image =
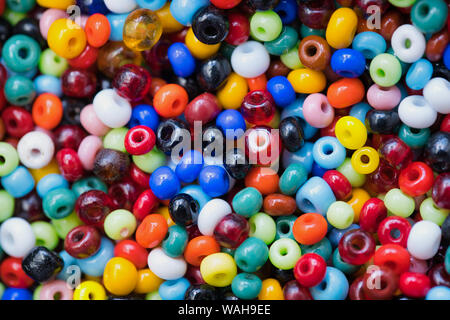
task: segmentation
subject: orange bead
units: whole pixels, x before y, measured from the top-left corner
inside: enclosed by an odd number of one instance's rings
[[[159,245],[164,238],[167,233],[168,229],[168,225],[166,219],[160,214],[150,214],[144,219],[137,229],[136,234],[136,241],[142,246],[146,248],[153,248]]]
[[[354,214],[354,223],[358,223],[359,221],[360,213],[362,208],[366,201],[370,200],[370,196],[368,192],[361,188],[354,188],[352,194],[352,198],[348,201],[346,202],[353,208]]]
[[[185,249],[184,253],[184,257],[186,261],[190,264],[194,266],[199,266],[204,258],[209,255],[220,252],[220,246],[213,236],[199,236],[189,241]]]
[[[108,40],[110,35],[111,29],[108,19],[102,14],[97,13],[90,16],[87,20],[85,28],[86,35],[88,43],[93,47],[97,48],[103,46]]]
[[[32,117],[35,124],[40,127],[49,130],[51,130],[58,126],[61,121],[63,114],[63,108],[61,100],[55,95],[50,93],[43,93],[36,99],[33,105],[32,110]]]
[[[278,280],[271,278],[269,278],[262,281],[262,287],[259,294],[258,295],[258,300],[284,300],[283,290]]]
[[[300,244],[307,245],[311,245],[316,243],[322,240],[325,236],[327,232],[327,222],[325,218],[321,215],[317,213],[305,213],[297,218],[294,223],[293,228],[293,233],[294,237]]]
[[[327,97],[330,104],[335,108],[345,108],[358,103],[364,99],[365,93],[365,88],[362,82],[357,78],[344,78],[335,82],[329,86],[327,93]]]
[[[254,78],[247,78],[247,83],[250,91],[259,90],[266,90],[267,80],[266,76],[267,75],[263,74],[259,76]]]
[[[165,118],[170,118],[179,116],[183,113],[188,103],[188,95],[186,91],[182,86],[175,84],[167,84],[160,88],[156,93],[153,100],[154,107],[156,112],[161,116]]]
[[[277,173],[273,169],[266,167],[253,167],[249,172],[245,178],[245,187],[253,187],[257,189],[262,195],[266,195],[276,193],[278,189],[279,177]]]

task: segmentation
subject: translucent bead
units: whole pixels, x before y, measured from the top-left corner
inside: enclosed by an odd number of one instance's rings
[[[123,40],[126,46],[133,50],[140,51],[149,50],[160,38],[162,34],[162,25],[160,19],[153,11],[146,9],[138,9],[129,14],[125,22],[123,30]]]

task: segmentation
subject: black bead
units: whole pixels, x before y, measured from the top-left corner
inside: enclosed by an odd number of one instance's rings
[[[189,287],[185,294],[185,300],[217,300],[218,298],[218,294],[215,288],[207,284],[203,284],[199,285],[193,285]]]
[[[39,246],[32,249],[24,258],[22,262],[22,267],[25,273],[34,280],[38,282],[44,282],[49,280],[56,275],[63,269],[64,265],[64,261],[55,253],[42,246]]]
[[[435,171],[439,173],[445,172],[450,170],[450,133],[446,132],[435,132],[429,139],[425,147],[424,152],[425,162]]]
[[[232,70],[230,63],[225,57],[220,54],[218,54],[206,60],[205,60],[200,64],[199,69],[197,75],[197,80],[201,88],[206,91],[213,91],[217,89],[228,77],[231,74]]]
[[[24,219],[31,223],[37,221],[41,220],[48,221],[48,218],[43,214],[42,205],[42,200],[39,196],[34,190],[21,198],[15,198],[14,215],[15,217],[19,217]]]
[[[445,65],[443,62],[437,62],[433,64],[433,73],[432,77],[434,78],[437,77],[441,77],[445,79],[450,79],[450,71]]]
[[[389,134],[396,133],[401,123],[397,112],[392,110],[372,110],[367,113],[366,120],[371,131],[375,133],[384,134]]]
[[[4,43],[7,39],[11,37],[12,32],[13,28],[11,24],[5,19],[2,17],[0,17],[0,42]]]
[[[304,142],[304,135],[301,120],[300,118],[293,116],[295,117],[288,117],[282,120],[279,125],[280,135],[283,145],[289,152],[295,152],[299,150],[303,146]]]
[[[189,195],[184,193],[176,194],[170,201],[169,206],[169,213],[172,220],[177,224],[183,226],[187,226],[193,224],[194,217],[198,216],[200,208],[198,203],[193,197]]]
[[[295,279],[293,272],[293,269],[285,270],[276,268],[273,270],[273,274],[275,278],[279,281],[281,286],[283,286],[288,282]]]
[[[108,296],[108,300],[145,300],[145,299],[142,295],[136,294],[128,294],[130,295],[122,296],[118,296],[110,295]]]
[[[279,0],[245,0],[244,3],[247,6],[253,10],[256,10],[265,11],[273,9],[279,2]]]
[[[81,125],[80,118],[80,114],[82,110],[85,106],[89,104],[86,100],[80,99],[76,99],[67,97],[63,97],[62,101],[63,109],[63,124]]]
[[[211,45],[220,43],[227,37],[228,33],[228,21],[226,17],[221,10],[213,6],[209,6],[203,8],[196,12],[193,18],[192,25],[192,29],[196,37],[200,42]]]
[[[96,13],[104,14],[105,15],[110,12],[108,8],[106,6],[104,2],[104,0],[77,0],[77,6],[79,6],[81,10],[81,12],[85,14],[92,15]]]
[[[174,77],[168,82],[177,84],[181,86],[185,89],[188,94],[189,100],[192,100],[198,96],[201,92],[197,81],[195,77],[193,76],[187,78],[181,77]]]
[[[240,180],[245,178],[251,168],[251,164],[249,163],[244,151],[238,148],[227,150],[224,157],[224,166],[228,173],[235,179]]]
[[[158,149],[163,152],[169,155],[173,149],[181,142],[183,142],[183,138],[186,133],[182,130],[188,130],[188,126],[183,122],[179,120],[175,119],[169,119],[164,121],[161,121],[157,129],[156,136],[156,144]]]
[[[21,20],[14,26],[13,30],[13,34],[21,34],[26,35],[32,38],[36,41],[37,41],[41,48],[42,49],[46,48],[47,44],[46,40],[43,38],[40,32],[39,23],[36,19],[32,18],[25,18]]]
[[[442,238],[448,243],[450,243],[450,215],[448,215],[444,221],[441,227],[442,233]]]

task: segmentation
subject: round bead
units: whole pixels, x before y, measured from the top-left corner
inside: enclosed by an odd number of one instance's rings
[[[433,257],[438,251],[442,233],[440,227],[433,222],[424,220],[414,224],[409,234],[407,242],[407,248],[410,254],[416,258],[423,260],[427,260]]]
[[[258,42],[254,41],[248,41],[236,47],[233,51],[231,58],[231,65],[234,71],[235,72],[243,77],[248,78],[253,78],[259,76],[267,71],[269,67],[270,61],[270,57],[266,49],[263,45]]]
[[[413,63],[420,59],[425,52],[426,46],[426,41],[424,35],[414,26],[409,24],[405,24],[397,28],[394,33],[391,40],[391,44],[396,56],[402,61],[408,63]]]

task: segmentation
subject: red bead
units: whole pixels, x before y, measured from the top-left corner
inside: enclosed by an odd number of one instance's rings
[[[149,184],[150,175],[140,169],[133,163],[132,162],[130,167],[129,174],[129,175],[134,182],[142,188],[148,188]]]
[[[377,231],[379,225],[387,216],[387,209],[384,204],[382,200],[378,198],[371,198],[365,202],[360,212],[359,222],[361,229],[373,233]]]
[[[147,250],[135,241],[126,239],[121,241],[115,246],[114,251],[114,257],[121,257],[126,259],[133,263],[137,269],[142,269],[147,266],[147,262],[148,254]]]
[[[188,234],[188,239],[189,241],[199,236],[203,236],[203,235],[199,230],[197,224],[192,224],[188,226],[186,226],[186,230]]]
[[[95,74],[87,70],[74,68],[66,70],[61,77],[62,89],[63,92],[66,96],[78,98],[85,98],[93,96],[95,94],[97,86],[97,78]]]
[[[374,264],[380,266],[385,267],[392,270],[395,274],[400,274],[409,270],[410,266],[410,255],[408,251],[403,247],[399,245],[395,244],[386,244],[377,249],[374,255]]]
[[[15,199],[14,212],[14,216],[22,218],[26,220],[31,223],[39,220],[48,221],[48,219],[43,212],[42,205],[42,200],[39,196],[35,190],[34,190],[29,193],[23,197]]]
[[[387,300],[392,299],[398,287],[398,277],[392,270],[383,267],[373,266],[369,266],[363,278],[362,287],[364,293],[364,297],[368,300]]]
[[[83,139],[87,136],[86,132],[79,126],[75,125],[67,124],[58,127],[54,132],[55,138],[55,146],[57,151],[63,148],[69,148],[74,150],[78,150],[78,148]]]
[[[56,159],[60,170],[65,179],[69,181],[69,182],[73,182],[81,178],[84,174],[84,170],[80,160],[76,151],[68,148],[62,148],[56,155]]]
[[[0,276],[1,280],[6,286],[16,288],[28,288],[33,284],[34,280],[27,275],[24,271],[22,267],[22,259],[14,257],[8,257],[1,263],[0,268]]]
[[[139,196],[140,192],[138,186],[134,184],[135,183],[129,178],[124,181],[118,182],[111,185],[108,190],[108,194],[113,201],[116,207],[131,211],[135,203]]]
[[[431,287],[430,279],[426,275],[418,273],[408,272],[404,272],[400,277],[399,284],[399,288],[403,294],[409,297],[416,298],[424,298]]]
[[[236,213],[232,213],[225,216],[217,225],[214,230],[214,236],[220,245],[224,247],[233,249],[238,247],[248,236],[250,228],[248,222],[244,217]]]
[[[256,90],[248,93],[245,97],[243,101],[240,109],[243,116],[246,121],[252,124],[258,125],[262,125],[267,124],[271,121],[275,113],[275,103],[270,93],[266,90]]]
[[[86,46],[82,53],[78,56],[75,58],[67,60],[69,64],[72,68],[87,69],[94,65],[96,63],[98,55],[98,49],[89,45],[86,45]]]
[[[217,99],[216,96],[210,93],[204,93],[199,95],[188,104],[184,112],[185,117],[187,122],[193,127],[195,121],[199,121],[205,124],[215,119],[220,112],[221,112],[221,108]]]
[[[432,190],[432,197],[434,202],[438,207],[446,209],[450,209],[450,172],[446,172],[441,174],[437,176],[434,182]]]
[[[294,275],[299,284],[307,288],[315,286],[319,284],[323,279],[325,277],[327,264],[323,258],[319,255],[315,253],[307,253],[300,258],[297,262],[294,268]]]
[[[375,240],[370,233],[367,232],[360,229],[352,229],[354,230],[347,231],[342,237],[339,242],[338,249],[342,260],[347,263],[354,265],[361,265],[367,262],[374,254],[376,245]]]
[[[142,55],[144,59],[148,65],[152,75],[155,76],[160,76],[164,70],[169,69],[171,65],[167,55],[168,49],[172,43],[171,41],[161,38],[150,50],[142,51]]]
[[[353,281],[350,286],[348,295],[350,300],[360,301],[361,300],[368,300],[365,296],[363,288],[364,284],[364,278],[365,277],[361,276],[353,280]]]
[[[450,114],[447,114],[442,121],[440,127],[440,131],[449,132],[450,132]]]
[[[368,175],[366,181],[365,188],[375,194],[380,194],[385,193],[391,189],[398,187],[398,181],[399,171],[381,158],[378,167],[375,171]]]
[[[345,201],[349,199],[352,193],[352,186],[348,180],[343,174],[336,170],[329,170],[325,172],[322,178],[325,180],[332,190],[337,200]]]
[[[230,9],[238,5],[242,0],[211,0],[211,3],[216,7],[222,9]]]
[[[0,88],[4,89],[4,85],[8,77],[8,75],[7,71],[5,67],[1,62],[0,65]],[[2,90],[0,90],[0,91],[4,91]]]
[[[113,81],[112,85],[117,91],[119,95],[130,101],[134,102],[142,100],[146,96],[149,91],[151,84],[151,77],[149,72],[145,69],[141,67],[131,64],[126,64],[119,69],[116,74]]]
[[[91,226],[79,226],[72,229],[66,236],[64,243],[64,248],[68,254],[75,258],[80,259],[84,259],[89,257],[97,253],[100,248],[101,240],[101,236],[98,230]]]
[[[188,279],[191,285],[198,285],[205,284],[205,282],[202,276],[200,271],[200,267],[191,265],[189,264],[185,275],[184,277]]]
[[[407,166],[411,161],[412,163],[413,154],[410,147],[404,143],[401,139],[397,137],[393,137],[384,142],[380,147],[379,152],[381,157],[385,159],[390,165],[396,168],[401,169]]]
[[[335,116],[333,120],[327,127],[323,128],[320,129],[320,134],[322,137],[327,136],[336,137],[335,132],[335,126],[337,122],[342,116]]]
[[[377,9],[381,11],[379,12],[383,15],[390,6],[389,2],[385,0],[356,0],[355,3],[356,6],[361,9],[361,10],[364,14],[368,13],[368,9],[373,5],[377,6]]]
[[[116,208],[114,204],[112,199],[104,192],[100,190],[90,190],[80,195],[76,201],[75,210],[79,218],[87,225],[91,225],[96,226],[102,228],[104,220],[108,214]]]
[[[313,300],[313,299],[308,289],[308,288],[303,287],[295,280],[291,280],[284,285],[283,289],[283,293],[285,300]]]
[[[431,283],[432,287],[437,286],[445,286],[450,288],[450,275],[447,273],[446,268],[444,263],[439,263],[434,266],[429,270],[427,274],[431,281]]]
[[[299,2],[298,13],[299,18],[302,23],[310,28],[317,29],[322,29],[326,28],[326,27],[335,7],[334,6],[334,1],[330,0],[319,0],[321,1],[313,0],[308,0]]]
[[[152,129],[148,127],[143,125],[139,125],[130,129],[126,134],[124,142],[125,148],[129,154],[134,155],[142,155],[147,153],[151,151],[155,145],[156,139],[155,134]]]
[[[248,40],[250,33],[250,26],[249,19],[241,13],[236,12],[228,14],[229,27],[229,31],[225,41],[230,44],[236,46],[245,42]]]
[[[151,189],[147,189],[141,193],[135,202],[133,208],[133,213],[135,216],[137,220],[141,221],[149,214],[153,212],[157,207],[159,203],[158,199],[153,193]]]
[[[379,240],[382,245],[391,244],[396,244],[401,246],[405,248],[407,247],[407,241],[411,227],[410,223],[405,218],[396,216],[392,216],[386,218],[379,224],[377,233]]]
[[[14,106],[11,106],[4,109],[2,113],[2,118],[5,128],[6,133],[11,137],[20,138],[27,133],[34,129],[34,125],[31,113],[27,111],[23,108]]]
[[[399,179],[398,183],[401,190],[406,194],[410,196],[415,197],[422,195],[428,192],[431,188],[433,184],[434,177],[432,169],[426,164],[422,162],[412,162],[405,168],[400,172]]]

